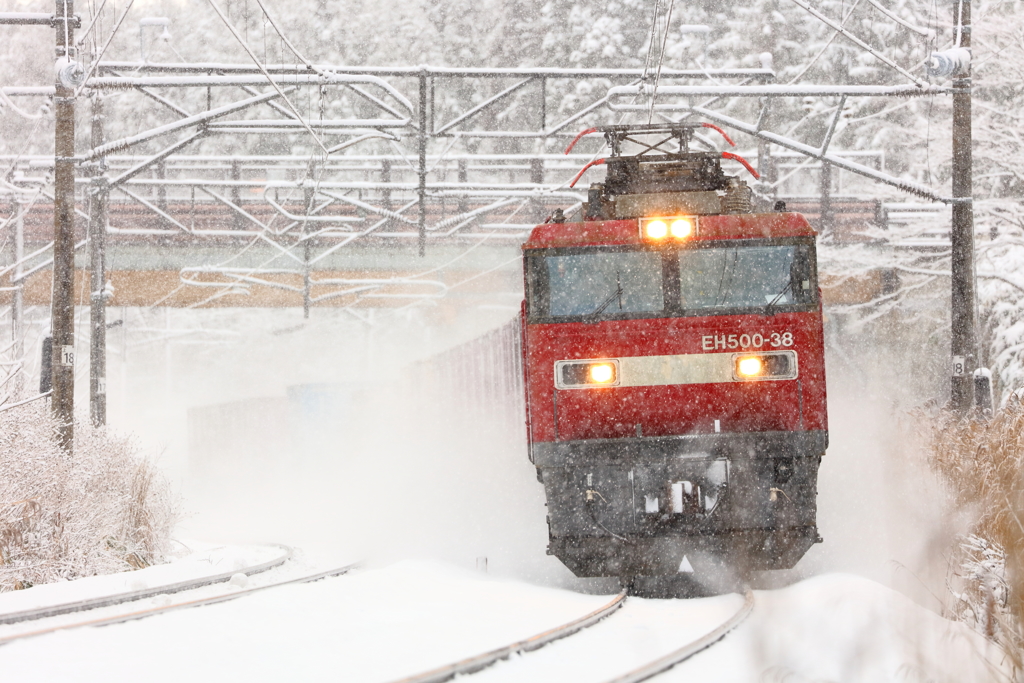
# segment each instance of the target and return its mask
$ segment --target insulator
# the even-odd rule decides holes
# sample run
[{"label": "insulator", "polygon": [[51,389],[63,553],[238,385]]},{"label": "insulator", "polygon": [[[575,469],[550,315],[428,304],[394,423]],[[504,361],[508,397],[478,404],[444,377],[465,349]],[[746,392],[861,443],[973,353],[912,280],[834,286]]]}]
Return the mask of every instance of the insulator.
[{"label": "insulator", "polygon": [[952,49],[933,53],[927,63],[927,71],[929,75],[937,77],[948,77],[968,70],[971,62],[971,51],[966,48],[954,48]]},{"label": "insulator", "polygon": [[744,214],[752,212],[752,190],[747,186],[745,182],[733,179],[726,190],[725,194],[722,198],[722,205],[723,213],[732,214]]},{"label": "insulator", "polygon": [[61,57],[55,63],[55,72],[58,80],[63,87],[70,89],[76,88],[84,83],[85,74],[81,64],[66,57]]}]

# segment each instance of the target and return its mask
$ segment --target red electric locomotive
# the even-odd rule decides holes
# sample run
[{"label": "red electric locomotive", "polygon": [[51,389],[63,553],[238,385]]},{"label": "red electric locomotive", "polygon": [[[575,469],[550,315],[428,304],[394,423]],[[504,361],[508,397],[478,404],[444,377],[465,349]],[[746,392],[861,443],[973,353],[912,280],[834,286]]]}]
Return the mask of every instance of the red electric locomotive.
[{"label": "red electric locomotive", "polygon": [[[819,538],[816,526],[816,480],[828,440],[821,300],[817,281],[814,231],[802,215],[784,211],[753,213],[751,190],[740,179],[723,174],[720,153],[688,151],[698,124],[601,127],[611,147],[605,182],[591,185],[581,222],[569,222],[560,212],[534,230],[523,246],[526,296],[521,317],[530,456],[546,492],[551,553],[581,577],[678,577],[705,583],[741,572],[792,567]],[[631,157],[621,153],[624,142],[640,143],[644,151]]]}]

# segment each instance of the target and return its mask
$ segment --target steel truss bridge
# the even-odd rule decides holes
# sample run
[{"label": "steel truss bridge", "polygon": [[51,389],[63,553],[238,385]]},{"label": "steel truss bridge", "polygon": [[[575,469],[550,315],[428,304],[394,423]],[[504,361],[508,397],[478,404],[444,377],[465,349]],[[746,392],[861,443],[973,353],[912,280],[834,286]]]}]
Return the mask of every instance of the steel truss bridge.
[{"label": "steel truss bridge", "polygon": [[[518,292],[517,247],[529,230],[558,207],[570,213],[586,199],[587,176],[576,189],[567,185],[578,170],[603,152],[603,139],[584,139],[569,156],[561,151],[584,127],[638,119],[677,120],[693,115],[740,133],[741,150],[759,169],[765,181],[753,185],[765,203],[775,199],[787,175],[811,168],[841,171],[885,183],[933,201],[953,202],[929,188],[888,174],[872,153],[830,150],[845,101],[855,97],[903,97],[950,92],[945,88],[910,86],[780,86],[769,69],[663,71],[652,108],[652,86],[641,70],[362,68],[310,65],[171,64],[99,62],[81,90],[78,122],[90,122],[87,132],[79,131],[76,155],[77,288],[88,303],[87,271],[100,265],[111,288],[104,294],[109,305],[222,306],[314,306],[386,307],[445,297],[455,287],[486,296]],[[0,229],[20,231],[2,252],[8,292],[23,288],[26,303],[48,301],[53,219],[52,186],[53,157],[0,156],[7,173],[0,188]],[[793,96],[822,98],[835,107],[822,139],[794,140],[770,130],[774,103]],[[806,200],[801,209],[822,215],[824,225],[844,224],[843,204],[829,200],[826,186],[824,203]],[[53,97],[54,87],[8,87],[3,93],[24,103]],[[861,203],[853,202],[844,223],[879,222]],[[103,248],[89,260],[82,249],[91,241]],[[718,150],[725,143],[708,137],[701,142]],[[236,153],[236,149],[266,149],[266,154]],[[821,194],[812,181],[805,195]]]}]

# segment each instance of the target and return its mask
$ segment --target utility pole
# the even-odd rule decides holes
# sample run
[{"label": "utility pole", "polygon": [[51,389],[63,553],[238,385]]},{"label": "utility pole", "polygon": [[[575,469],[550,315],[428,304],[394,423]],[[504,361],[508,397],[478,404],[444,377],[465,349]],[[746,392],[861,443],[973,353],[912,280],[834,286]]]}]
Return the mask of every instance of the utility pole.
[{"label": "utility pole", "polygon": [[313,178],[313,169],[311,163],[306,184],[304,188],[304,196],[305,213],[307,220],[303,222],[302,228],[303,244],[303,319],[308,319],[310,315],[311,301],[311,271],[310,267],[311,251],[309,232],[309,223],[308,218],[312,211],[315,198],[313,188],[310,184]]},{"label": "utility pole", "polygon": [[12,318],[12,337],[14,356],[18,360],[17,375],[13,381],[12,393],[15,401],[20,401],[23,397],[25,382],[24,353],[24,283],[22,279],[22,261],[24,257],[24,205],[16,201],[15,206],[16,213],[15,232],[15,266],[13,276],[11,280],[13,287]]},{"label": "utility pole", "polygon": [[830,237],[834,227],[834,212],[832,206],[832,165],[823,159],[821,163],[820,186],[820,232],[824,235],[829,235]]},{"label": "utility pole", "polygon": [[[972,142],[971,73],[969,61],[956,72],[953,81],[952,174],[952,193],[955,201],[952,207],[951,251],[951,353],[952,359],[951,406],[954,411],[965,414],[973,404],[973,373],[978,361],[976,349],[974,271],[974,234],[972,192]],[[957,47],[969,50],[971,45],[971,0],[961,0],[953,6],[960,14],[954,22],[960,37]]]},{"label": "utility pole", "polygon": [[419,77],[419,126],[417,142],[418,148],[418,182],[417,191],[419,200],[418,223],[418,251],[420,256],[425,256],[426,238],[426,192],[427,168],[428,120],[427,116],[428,100],[428,80],[426,70]]},{"label": "utility pole", "polygon": [[[94,426],[103,426],[106,422],[106,312],[105,242],[106,234],[108,185],[105,174],[106,162],[102,157],[93,169],[90,190],[89,212],[90,216],[89,229],[90,264],[91,271],[90,298],[90,416]],[[104,116],[102,95],[97,92],[92,94],[91,146],[96,149],[104,143]]]},{"label": "utility pole", "polygon": [[[51,412],[57,423],[57,442],[69,455],[73,448],[74,388],[74,281],[75,151],[75,94],[73,81],[58,76],[55,80],[55,138],[53,282],[51,306],[52,362],[52,385]],[[73,12],[73,0],[56,0],[56,57],[59,63],[72,64],[75,58]]]},{"label": "utility pole", "polygon": [[[73,289],[74,147],[74,91],[84,75],[79,65],[75,62],[74,29],[80,28],[80,18],[74,15],[73,0],[55,0],[55,13],[0,12],[0,25],[38,25],[54,28],[56,35],[55,93],[55,141],[54,276],[51,315],[53,335],[59,334],[62,346],[53,344],[49,359],[73,363],[73,317]],[[50,383],[54,385],[51,411],[59,424],[57,436],[59,444],[70,452],[73,442],[73,367],[59,371],[55,361]],[[20,206],[16,205],[17,210],[15,256],[13,319],[14,346],[16,355],[23,360],[23,284],[21,264],[24,253],[23,219]],[[16,381],[14,392],[20,392],[24,379],[20,376]],[[58,375],[60,379],[60,390],[56,388]]]}]

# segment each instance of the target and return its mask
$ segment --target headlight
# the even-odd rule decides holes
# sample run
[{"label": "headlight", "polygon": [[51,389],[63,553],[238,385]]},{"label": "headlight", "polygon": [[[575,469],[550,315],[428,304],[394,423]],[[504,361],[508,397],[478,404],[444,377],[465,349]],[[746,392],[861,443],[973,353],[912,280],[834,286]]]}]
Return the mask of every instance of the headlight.
[{"label": "headlight", "polygon": [[641,218],[639,222],[641,239],[648,241],[661,241],[668,237],[678,240],[691,239],[697,232],[697,216],[676,216],[674,217],[659,217]]},{"label": "headlight", "polygon": [[797,356],[795,351],[778,351],[772,352],[733,354],[733,379],[737,381],[793,379],[797,377]]},{"label": "headlight", "polygon": [[740,358],[736,363],[737,374],[742,377],[754,377],[760,375],[765,367],[761,357],[753,356]]},{"label": "headlight", "polygon": [[681,218],[672,221],[670,230],[673,237],[679,239],[687,238],[691,235],[693,228],[691,221],[685,218]]},{"label": "headlight", "polygon": [[619,361],[615,359],[606,359],[604,360],[562,361],[555,362],[555,379],[556,387],[560,389],[600,387],[615,386],[619,384]]},{"label": "headlight", "polygon": [[664,220],[652,220],[646,224],[645,231],[645,236],[648,238],[657,240],[665,238],[668,233],[668,227]]},{"label": "headlight", "polygon": [[604,384],[611,382],[615,379],[615,369],[613,365],[609,363],[599,363],[589,366],[589,378],[593,383]]}]

